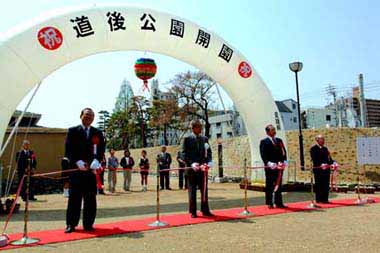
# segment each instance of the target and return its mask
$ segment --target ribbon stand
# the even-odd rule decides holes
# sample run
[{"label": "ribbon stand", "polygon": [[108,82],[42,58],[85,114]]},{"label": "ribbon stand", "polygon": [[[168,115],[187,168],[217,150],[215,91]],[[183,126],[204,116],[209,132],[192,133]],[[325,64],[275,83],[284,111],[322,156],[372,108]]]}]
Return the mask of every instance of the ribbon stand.
[{"label": "ribbon stand", "polygon": [[[364,163],[363,168],[363,172],[365,187],[364,185],[365,189],[364,187],[365,191],[365,194],[368,194],[368,186],[369,188],[368,180],[366,176],[366,166]],[[364,199],[365,203],[375,203],[375,200],[371,197],[366,196]]]},{"label": "ribbon stand", "polygon": [[29,238],[27,234],[28,233],[28,229],[27,224],[28,226],[29,206],[29,188],[30,184],[31,164],[31,159],[28,159],[28,168],[26,180],[26,186],[25,193],[26,195],[24,217],[24,229],[23,236],[21,239],[13,241],[9,244],[14,245],[25,245],[37,243],[41,240],[37,238]]},{"label": "ribbon stand", "polygon": [[362,205],[366,204],[366,200],[361,198],[360,191],[361,191],[360,184],[360,166],[358,166],[357,177],[357,189],[356,187],[357,193],[357,200],[353,203],[357,205]]},{"label": "ribbon stand", "polygon": [[356,187],[357,193],[357,199],[354,203],[357,205],[363,205],[367,202],[365,200],[361,198],[360,191],[361,191],[360,184],[360,168],[358,165],[357,178],[357,189]]},{"label": "ribbon stand", "polygon": [[149,225],[149,226],[154,227],[163,227],[168,225],[169,224],[161,221],[160,220],[160,193],[159,195],[160,190],[159,188],[160,182],[160,173],[159,168],[157,165],[157,169],[156,182],[157,183],[156,190],[156,221],[150,224]]},{"label": "ribbon stand", "polygon": [[311,190],[310,192],[311,196],[311,203],[305,208],[312,209],[320,208],[320,206],[315,203],[315,199],[314,186],[313,187],[314,183],[313,174],[313,169],[310,170],[310,174]]},{"label": "ribbon stand", "polygon": [[248,217],[249,216],[254,216],[254,213],[252,213],[248,210],[248,206],[247,189],[248,185],[247,168],[247,160],[245,157],[244,162],[244,179],[245,183],[244,194],[244,211],[238,214],[240,216]]}]

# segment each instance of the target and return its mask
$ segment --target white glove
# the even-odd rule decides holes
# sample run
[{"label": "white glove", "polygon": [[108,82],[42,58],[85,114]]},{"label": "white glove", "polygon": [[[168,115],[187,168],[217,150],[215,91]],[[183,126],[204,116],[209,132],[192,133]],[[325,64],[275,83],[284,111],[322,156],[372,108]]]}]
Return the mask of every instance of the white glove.
[{"label": "white glove", "polygon": [[207,163],[208,167],[211,168],[213,167],[213,162],[211,161]]},{"label": "white glove", "polygon": [[285,167],[288,167],[288,163],[286,159],[283,163]]},{"label": "white glove", "polygon": [[277,164],[272,162],[268,162],[267,165],[269,167],[271,168],[269,169],[276,169],[277,168]]},{"label": "white glove", "polygon": [[321,163],[321,168],[324,170],[329,168],[330,166],[330,165],[323,163],[322,165]]},{"label": "white glove", "polygon": [[200,164],[198,163],[193,163],[192,162],[191,167],[196,171],[200,169]]},{"label": "white glove", "polygon": [[331,164],[331,168],[334,170],[337,170],[339,166],[340,165],[336,162],[333,162],[332,166]]},{"label": "white glove", "polygon": [[278,162],[277,167],[279,170],[283,170],[287,167],[286,166],[285,162]]},{"label": "white glove", "polygon": [[69,196],[69,189],[68,188],[64,188],[63,195],[64,197],[68,198]]},{"label": "white glove", "polygon": [[90,167],[91,169],[96,170],[100,168],[101,166],[101,165],[97,159],[94,159],[91,164]]},{"label": "white glove", "polygon": [[82,160],[80,160],[76,162],[77,167],[80,169],[85,169],[85,162]]}]

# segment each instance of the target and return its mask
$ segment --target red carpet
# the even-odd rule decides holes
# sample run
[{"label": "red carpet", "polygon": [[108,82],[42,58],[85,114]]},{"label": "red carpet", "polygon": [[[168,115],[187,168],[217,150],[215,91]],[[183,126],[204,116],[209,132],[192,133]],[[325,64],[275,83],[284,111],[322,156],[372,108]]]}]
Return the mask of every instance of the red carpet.
[{"label": "red carpet", "polygon": [[[95,224],[96,231],[92,232],[87,232],[80,230],[70,234],[63,234],[64,225],[60,230],[51,230],[32,232],[28,234],[29,238],[39,238],[40,242],[35,244],[21,247],[27,247],[62,242],[86,239],[113,235],[152,230],[161,228],[151,227],[147,225],[155,221],[154,217],[148,218],[110,223],[106,224]],[[215,217],[207,218],[200,217],[195,219],[190,218],[188,214],[163,215],[160,220],[166,222],[170,225],[164,228],[179,226],[229,220],[247,218],[238,216],[238,214],[244,209],[240,208],[232,208],[234,209],[214,210]],[[310,211],[310,209],[304,208],[311,202],[299,202],[295,203],[289,203],[287,209],[269,209],[265,206],[250,207],[249,211],[255,213],[254,217],[304,211]],[[322,208],[332,208],[348,206],[353,206],[356,199],[341,199],[337,200],[332,200],[332,203],[328,204],[321,204]],[[10,241],[19,239],[22,237],[22,233],[8,235],[10,236]],[[9,245],[0,249],[1,250],[12,249],[20,247]],[[379,202],[379,198],[374,198],[376,204]]]}]

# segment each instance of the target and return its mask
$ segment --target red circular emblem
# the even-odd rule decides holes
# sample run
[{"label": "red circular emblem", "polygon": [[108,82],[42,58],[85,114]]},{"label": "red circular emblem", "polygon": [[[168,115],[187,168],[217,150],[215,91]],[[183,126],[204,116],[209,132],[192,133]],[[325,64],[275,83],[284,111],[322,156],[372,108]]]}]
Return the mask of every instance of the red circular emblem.
[{"label": "red circular emblem", "polygon": [[63,38],[62,34],[57,28],[53,27],[45,27],[41,29],[40,29],[37,35],[38,40],[41,45],[42,46],[46,49],[51,50],[55,50],[59,48],[62,44],[63,42]]},{"label": "red circular emblem", "polygon": [[252,69],[250,65],[246,62],[245,63],[244,61],[239,64],[238,71],[241,77],[245,78],[249,78],[252,74]]}]

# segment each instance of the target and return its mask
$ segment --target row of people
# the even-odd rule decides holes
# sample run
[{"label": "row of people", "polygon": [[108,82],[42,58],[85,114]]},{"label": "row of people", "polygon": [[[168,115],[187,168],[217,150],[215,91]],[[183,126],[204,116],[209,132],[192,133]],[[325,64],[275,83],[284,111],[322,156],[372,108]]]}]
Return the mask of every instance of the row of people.
[{"label": "row of people", "polygon": [[[132,179],[131,173],[135,166],[135,162],[128,149],[124,150],[124,155],[119,162],[118,158],[115,155],[115,150],[111,149],[109,152],[109,156],[107,160],[107,165],[102,169],[108,168],[108,188],[109,192],[115,192],[117,181],[117,171],[119,167],[123,168],[123,189],[126,191],[130,191]],[[170,176],[169,170],[171,166],[172,161],[171,154],[167,152],[167,147],[162,145],[161,151],[157,156],[157,165],[160,172],[160,190],[165,190],[163,189],[171,190],[170,183]],[[147,154],[146,150],[142,150],[140,159],[138,164],[138,168],[140,169],[142,192],[147,190],[148,178],[150,167],[150,163]],[[178,152],[177,157],[178,164],[179,168],[178,174],[179,178],[179,189],[187,188],[187,177],[184,172],[185,163],[182,157],[182,152]]]}]

